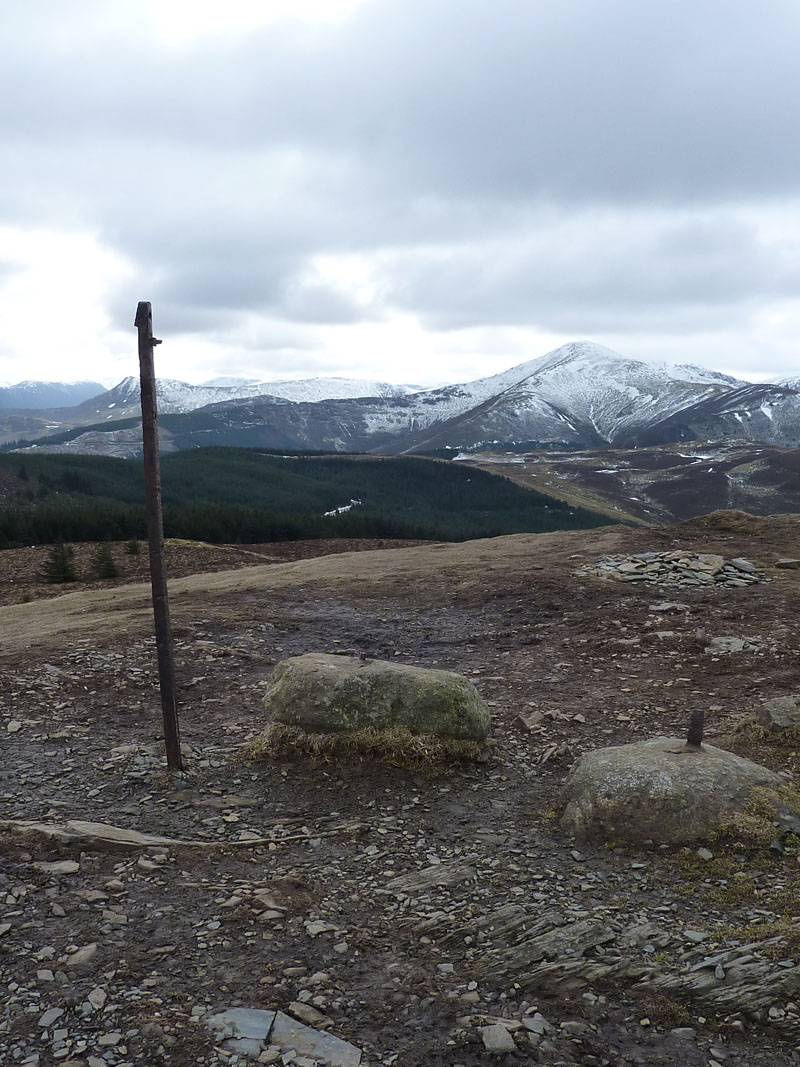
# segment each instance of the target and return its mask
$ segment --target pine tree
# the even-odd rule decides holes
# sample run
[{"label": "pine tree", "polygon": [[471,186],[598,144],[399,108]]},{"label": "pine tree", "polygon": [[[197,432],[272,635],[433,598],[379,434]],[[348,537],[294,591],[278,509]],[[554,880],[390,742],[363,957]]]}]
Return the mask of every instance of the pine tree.
[{"label": "pine tree", "polygon": [[63,539],[59,538],[49,551],[43,571],[44,580],[52,584],[59,584],[77,581],[77,575],[74,562],[74,550],[72,546],[64,543]]},{"label": "pine tree", "polygon": [[95,576],[100,579],[111,579],[119,576],[119,571],[110,548],[108,544],[99,544],[92,558],[92,571]]}]

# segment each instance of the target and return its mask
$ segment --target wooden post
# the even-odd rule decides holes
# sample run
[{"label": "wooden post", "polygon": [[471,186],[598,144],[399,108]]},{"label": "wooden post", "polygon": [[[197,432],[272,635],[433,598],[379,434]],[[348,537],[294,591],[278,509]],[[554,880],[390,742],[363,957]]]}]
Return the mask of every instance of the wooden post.
[{"label": "wooden post", "polygon": [[158,440],[156,386],[153,352],[154,346],[162,342],[153,337],[151,302],[139,302],[134,323],[138,330],[138,349],[140,368],[143,449],[147,522],[153,609],[167,762],[169,769],[183,770],[180,743],[175,676],[164,553],[163,525]]}]

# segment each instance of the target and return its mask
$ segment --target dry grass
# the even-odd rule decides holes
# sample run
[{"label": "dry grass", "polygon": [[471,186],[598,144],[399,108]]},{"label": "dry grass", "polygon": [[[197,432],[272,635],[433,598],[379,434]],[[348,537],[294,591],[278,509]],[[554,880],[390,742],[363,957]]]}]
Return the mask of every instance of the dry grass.
[{"label": "dry grass", "polygon": [[750,848],[768,848],[779,834],[777,817],[780,810],[787,809],[793,813],[800,814],[800,792],[787,785],[776,789],[759,788],[754,790],[743,812],[735,814],[729,821],[721,826],[714,839],[718,841],[736,841]]},{"label": "dry grass", "polygon": [[366,728],[351,732],[335,734],[308,733],[299,728],[274,721],[240,750],[238,758],[250,763],[262,761],[308,757],[317,763],[329,763],[337,761],[374,760],[409,769],[441,771],[454,770],[462,763],[485,759],[487,745],[475,742],[463,741],[422,734],[416,735],[404,728],[397,727],[384,731]]},{"label": "dry grass", "polygon": [[800,728],[793,727],[780,731],[771,731],[752,716],[747,716],[734,723],[727,733],[722,733],[713,740],[715,744],[778,772],[789,771],[795,775],[800,775]]},{"label": "dry grass", "polygon": [[800,923],[796,917],[782,916],[775,919],[768,919],[739,926],[732,924],[721,928],[717,933],[717,941],[735,940],[743,944],[759,944],[758,951],[767,958],[776,961],[788,959],[796,960],[800,954]]}]

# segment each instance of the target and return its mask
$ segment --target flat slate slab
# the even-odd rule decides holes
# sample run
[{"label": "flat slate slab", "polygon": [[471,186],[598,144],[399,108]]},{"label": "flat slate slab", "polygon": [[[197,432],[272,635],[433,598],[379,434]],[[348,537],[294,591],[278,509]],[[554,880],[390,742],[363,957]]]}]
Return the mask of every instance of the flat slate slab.
[{"label": "flat slate slab", "polygon": [[293,1050],[302,1055],[311,1056],[321,1060],[333,1067],[359,1067],[361,1060],[361,1051],[354,1046],[324,1031],[314,1029],[296,1020],[282,1012],[277,1012],[274,1024],[269,1037],[269,1043],[280,1046],[283,1051]]},{"label": "flat slate slab", "polygon": [[207,1020],[208,1025],[218,1033],[224,1044],[226,1050],[257,1058],[263,1050],[275,1020],[276,1011],[242,1008],[232,1008],[212,1017]]},{"label": "flat slate slab", "polygon": [[331,1067],[360,1067],[362,1053],[357,1047],[324,1031],[312,1028],[282,1012],[247,1008],[232,1008],[207,1018],[207,1025],[217,1033],[223,1048],[229,1052],[255,1059],[270,1046],[277,1047],[284,1053],[294,1052],[301,1056],[309,1056]]},{"label": "flat slate slab", "polygon": [[155,847],[173,847],[183,843],[172,838],[144,833],[131,829],[104,823],[79,820],[70,820],[62,824],[23,820],[0,820],[0,829],[22,836],[40,836],[62,845],[113,851],[130,851]]}]

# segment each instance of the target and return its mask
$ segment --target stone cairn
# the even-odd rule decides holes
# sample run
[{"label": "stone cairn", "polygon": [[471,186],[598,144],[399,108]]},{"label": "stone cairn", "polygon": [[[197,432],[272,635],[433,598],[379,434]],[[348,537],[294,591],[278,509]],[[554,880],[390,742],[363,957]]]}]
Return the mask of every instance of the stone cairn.
[{"label": "stone cairn", "polygon": [[645,552],[628,555],[607,555],[599,557],[595,563],[583,566],[574,575],[578,577],[590,577],[623,582],[651,583],[656,585],[744,587],[756,583],[770,581],[752,562],[743,558],[725,559],[722,555],[707,553],[695,554],[677,550],[661,552]]}]

